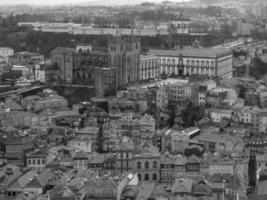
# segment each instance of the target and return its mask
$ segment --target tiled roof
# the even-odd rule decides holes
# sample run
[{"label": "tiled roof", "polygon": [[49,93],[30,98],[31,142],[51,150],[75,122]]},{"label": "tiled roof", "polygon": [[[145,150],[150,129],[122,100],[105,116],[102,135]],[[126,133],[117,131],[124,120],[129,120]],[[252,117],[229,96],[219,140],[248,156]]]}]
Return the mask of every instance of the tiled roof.
[{"label": "tiled roof", "polygon": [[186,162],[189,163],[200,163],[201,162],[201,158],[200,158],[195,155],[192,155],[188,157],[187,158]]},{"label": "tiled roof", "polygon": [[43,186],[40,182],[37,177],[35,177],[31,180],[33,181],[31,181],[24,187],[29,188],[43,188]]},{"label": "tiled roof", "polygon": [[155,187],[154,184],[143,184],[140,188],[138,195],[135,200],[142,200],[149,199],[149,198],[151,195]]},{"label": "tiled roof", "polygon": [[188,179],[181,178],[183,179],[176,179],[174,184],[172,188],[172,192],[173,194],[182,193],[191,193],[193,184],[193,180],[186,178]]},{"label": "tiled roof", "polygon": [[76,200],[78,199],[75,195],[73,191],[72,192],[68,186],[63,186],[57,185],[59,186],[55,186],[52,190],[48,191],[49,192],[50,200]]},{"label": "tiled roof", "polygon": [[35,171],[30,170],[30,171],[27,172],[22,175],[13,183],[6,189],[9,191],[22,191],[22,190],[31,180],[33,178],[37,175]]},{"label": "tiled roof", "polygon": [[34,152],[27,155],[27,157],[46,157],[47,155],[48,154],[44,151],[42,150],[38,150]]},{"label": "tiled roof", "polygon": [[146,154],[159,155],[160,155],[159,152],[158,148],[155,146],[151,144],[147,143],[144,143],[136,147],[134,153],[137,154],[144,154],[142,155]]},{"label": "tiled roof", "polygon": [[114,189],[115,190],[117,189],[117,185],[113,180],[112,178],[108,177],[94,177],[90,179],[84,183],[84,188],[85,190],[90,189],[90,190],[93,189],[98,189],[100,188],[104,190],[104,189],[108,189],[110,190]]},{"label": "tiled roof", "polygon": [[193,188],[192,193],[198,195],[210,195],[212,191],[210,186],[206,184],[202,183],[200,183],[193,186]]}]

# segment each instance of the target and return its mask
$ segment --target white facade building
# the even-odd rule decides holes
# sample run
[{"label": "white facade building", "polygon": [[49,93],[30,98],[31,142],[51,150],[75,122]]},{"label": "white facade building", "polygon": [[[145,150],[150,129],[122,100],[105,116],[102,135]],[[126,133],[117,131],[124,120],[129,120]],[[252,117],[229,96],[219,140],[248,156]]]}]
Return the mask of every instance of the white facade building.
[{"label": "white facade building", "polygon": [[229,49],[221,48],[216,49],[196,48],[185,48],[187,49],[171,50],[150,50],[148,54],[154,55],[160,58],[161,63],[160,66],[160,70],[161,74],[181,76],[200,75],[206,75],[210,77],[227,78],[232,77],[232,73],[233,57],[232,53]]}]

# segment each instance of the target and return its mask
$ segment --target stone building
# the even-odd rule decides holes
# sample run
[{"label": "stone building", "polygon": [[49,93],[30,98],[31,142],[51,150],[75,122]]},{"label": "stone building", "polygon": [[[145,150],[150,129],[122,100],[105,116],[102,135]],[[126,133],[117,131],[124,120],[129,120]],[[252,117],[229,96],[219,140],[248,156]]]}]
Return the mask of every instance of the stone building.
[{"label": "stone building", "polygon": [[115,37],[115,36],[109,38],[108,46],[109,62],[110,67],[115,67],[117,70],[117,85],[119,89],[129,84],[135,83],[138,81],[139,71],[138,73],[139,65],[139,61],[140,51],[141,47],[140,38],[131,36],[127,36]]},{"label": "stone building", "polygon": [[161,157],[159,152],[157,148],[151,144],[147,143],[140,144],[142,145],[137,146],[134,152],[133,157],[133,169],[138,175],[139,180],[142,181],[159,181],[160,179],[160,159]]}]

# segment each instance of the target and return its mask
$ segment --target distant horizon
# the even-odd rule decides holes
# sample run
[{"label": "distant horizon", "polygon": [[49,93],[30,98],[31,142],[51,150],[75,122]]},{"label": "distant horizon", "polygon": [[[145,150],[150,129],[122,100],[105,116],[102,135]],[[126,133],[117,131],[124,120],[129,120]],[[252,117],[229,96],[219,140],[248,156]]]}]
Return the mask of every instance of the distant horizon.
[{"label": "distant horizon", "polygon": [[[0,0],[0,5],[23,5],[42,6],[51,6],[55,5],[55,6],[59,5],[82,4],[86,4],[90,5],[90,3],[99,5],[124,5],[128,4],[130,5],[139,4],[143,2],[156,3],[160,3],[164,1],[164,0],[118,0],[106,0],[102,1],[92,0],[18,0],[10,0],[8,1],[4,0]],[[182,2],[186,2],[191,1],[193,0],[170,0],[170,2],[178,2],[176,3]],[[103,3],[103,4],[100,3],[104,2]]]}]

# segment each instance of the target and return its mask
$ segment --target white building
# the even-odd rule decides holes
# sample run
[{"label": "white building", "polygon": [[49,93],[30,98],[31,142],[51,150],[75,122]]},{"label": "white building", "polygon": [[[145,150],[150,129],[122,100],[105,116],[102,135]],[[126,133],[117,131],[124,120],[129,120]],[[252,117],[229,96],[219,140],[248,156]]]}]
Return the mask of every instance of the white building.
[{"label": "white building", "polygon": [[68,142],[68,146],[74,148],[76,152],[83,151],[83,152],[87,152],[89,153],[93,151],[93,142],[90,140],[86,138],[77,138],[73,139]]},{"label": "white building", "polygon": [[140,81],[156,79],[157,78],[160,76],[160,60],[158,57],[151,55],[141,55],[140,58],[139,73],[139,79]]},{"label": "white building", "polygon": [[232,115],[232,111],[230,110],[223,110],[219,109],[215,109],[211,111],[210,114],[212,121],[216,123],[221,123],[223,119],[231,119]]},{"label": "white building", "polygon": [[8,61],[8,57],[12,55],[14,55],[14,50],[12,48],[8,47],[0,47],[0,57],[4,57],[6,60],[5,59],[6,63]]},{"label": "white building", "polygon": [[183,76],[198,75],[206,75],[210,77],[227,78],[232,77],[232,73],[233,57],[231,50],[224,48],[209,49],[205,48],[182,48],[184,49],[172,50],[149,50],[148,54],[157,56],[160,60],[161,64],[160,65],[160,73],[167,75]]}]

